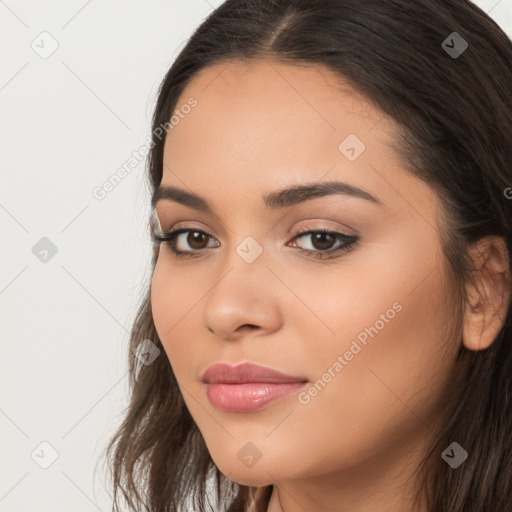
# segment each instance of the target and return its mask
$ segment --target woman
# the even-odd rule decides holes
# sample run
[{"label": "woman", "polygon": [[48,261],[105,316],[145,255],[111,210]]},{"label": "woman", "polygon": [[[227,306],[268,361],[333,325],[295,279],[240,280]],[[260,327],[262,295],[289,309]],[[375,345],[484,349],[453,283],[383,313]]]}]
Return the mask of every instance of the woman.
[{"label": "woman", "polygon": [[172,511],[205,510],[214,485],[213,510],[288,512],[296,511],[475,512],[512,510],[512,356],[510,255],[512,251],[512,43],[494,22],[476,6],[464,0],[227,0],[198,27],[163,80],[155,109],[148,177],[153,195],[150,228],[155,241],[152,276],[131,333],[130,362],[132,397],[126,417],[110,446],[116,511],[121,493],[129,510]]}]

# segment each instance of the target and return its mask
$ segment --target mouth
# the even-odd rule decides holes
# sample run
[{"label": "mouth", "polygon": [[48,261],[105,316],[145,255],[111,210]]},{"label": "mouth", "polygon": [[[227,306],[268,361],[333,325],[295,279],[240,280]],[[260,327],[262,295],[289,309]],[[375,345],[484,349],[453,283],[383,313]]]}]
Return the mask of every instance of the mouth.
[{"label": "mouth", "polygon": [[223,412],[247,412],[254,411],[291,394],[305,386],[309,382],[306,378],[293,376],[258,365],[248,363],[232,366],[222,363],[211,366],[204,374],[202,380],[206,385],[206,394],[211,404]]}]

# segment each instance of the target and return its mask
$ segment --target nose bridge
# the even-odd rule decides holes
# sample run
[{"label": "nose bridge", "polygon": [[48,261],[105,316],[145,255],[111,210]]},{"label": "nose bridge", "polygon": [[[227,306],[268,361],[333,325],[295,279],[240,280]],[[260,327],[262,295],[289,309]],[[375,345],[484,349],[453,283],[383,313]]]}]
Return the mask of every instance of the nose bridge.
[{"label": "nose bridge", "polygon": [[221,272],[218,279],[205,299],[205,319],[206,327],[211,329],[219,335],[231,337],[238,327],[247,324],[254,325],[269,330],[276,329],[280,321],[279,305],[275,293],[275,288],[271,284],[273,275],[266,266],[268,261],[263,245],[255,237],[248,235],[230,249],[230,253],[224,256]]},{"label": "nose bridge", "polygon": [[233,241],[230,245],[229,253],[225,257],[224,267],[226,271],[230,271],[231,276],[225,276],[235,285],[247,290],[247,294],[255,292],[261,296],[261,290],[268,286],[268,282],[272,275],[267,266],[269,262],[268,244],[265,240],[265,233],[251,235],[245,230],[233,234]]},{"label": "nose bridge", "polygon": [[[254,204],[252,199],[247,197],[231,217],[225,233],[228,252],[222,255],[223,263],[223,270],[227,271],[232,268],[244,274],[246,279],[250,280],[257,273],[260,279],[270,272],[265,266],[268,261],[269,235],[266,231],[266,220],[258,209],[258,203]],[[243,208],[246,213],[241,213]],[[252,218],[252,222],[246,219]]]}]

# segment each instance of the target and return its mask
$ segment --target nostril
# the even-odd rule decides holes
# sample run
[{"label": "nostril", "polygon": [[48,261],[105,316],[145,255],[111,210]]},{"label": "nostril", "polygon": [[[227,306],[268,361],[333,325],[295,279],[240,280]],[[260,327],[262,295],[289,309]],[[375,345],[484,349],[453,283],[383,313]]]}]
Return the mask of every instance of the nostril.
[{"label": "nostril", "polygon": [[251,329],[258,329],[258,326],[253,324],[245,324],[241,326],[236,330],[242,330],[246,328]]}]

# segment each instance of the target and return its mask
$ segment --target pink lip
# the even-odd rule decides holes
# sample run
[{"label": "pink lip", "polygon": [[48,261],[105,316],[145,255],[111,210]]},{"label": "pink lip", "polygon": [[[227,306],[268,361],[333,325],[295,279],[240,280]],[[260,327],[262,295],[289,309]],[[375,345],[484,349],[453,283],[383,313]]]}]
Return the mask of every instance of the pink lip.
[{"label": "pink lip", "polygon": [[207,384],[206,391],[208,398],[212,404],[219,409],[226,412],[246,412],[253,411],[290,394],[304,386],[308,382],[305,378],[292,376],[261,366],[248,363],[232,366],[222,363],[211,366],[203,375],[202,380]]}]

